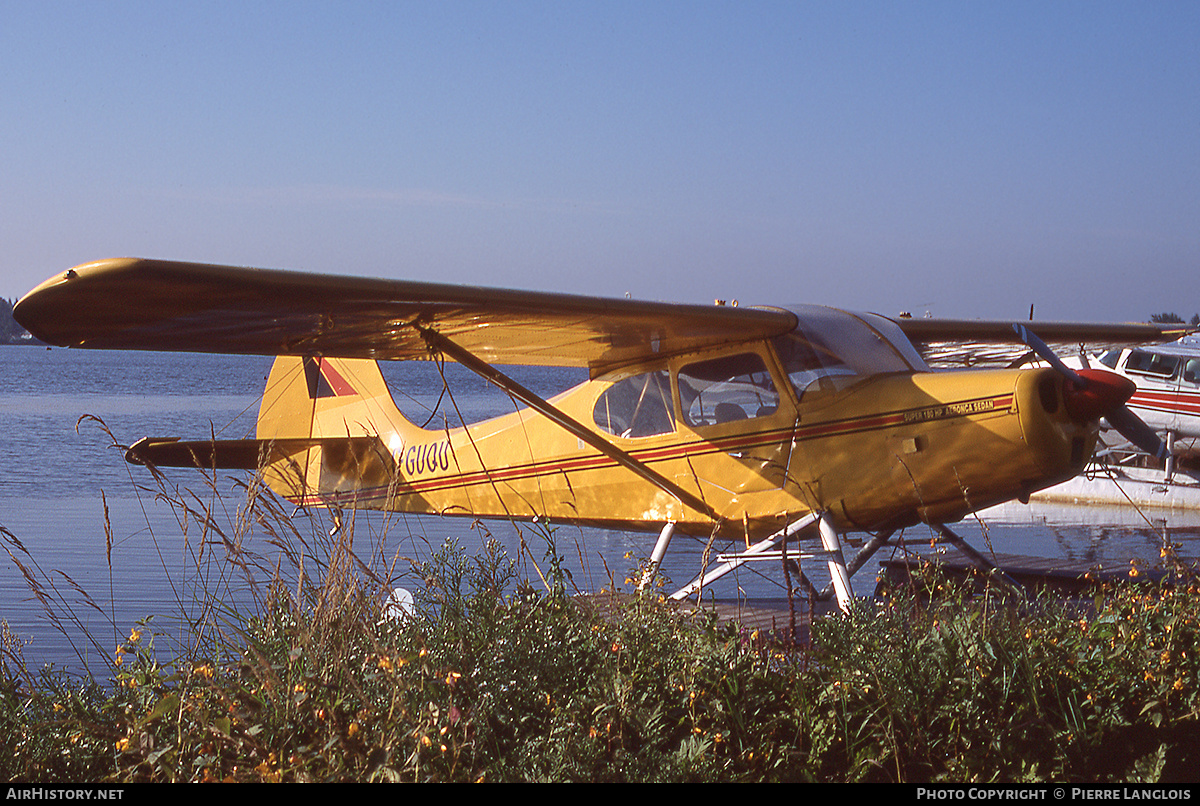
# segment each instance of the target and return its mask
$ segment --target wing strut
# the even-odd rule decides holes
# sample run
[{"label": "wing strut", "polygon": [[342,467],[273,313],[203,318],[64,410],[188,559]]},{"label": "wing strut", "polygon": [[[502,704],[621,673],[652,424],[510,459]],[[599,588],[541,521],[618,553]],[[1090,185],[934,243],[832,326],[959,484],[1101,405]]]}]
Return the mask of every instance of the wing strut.
[{"label": "wing strut", "polygon": [[533,392],[436,331],[421,329],[430,348],[443,353],[543,415],[604,455],[630,470],[687,506],[703,514],[715,522],[719,516],[707,503],[660,474],[555,407]]}]

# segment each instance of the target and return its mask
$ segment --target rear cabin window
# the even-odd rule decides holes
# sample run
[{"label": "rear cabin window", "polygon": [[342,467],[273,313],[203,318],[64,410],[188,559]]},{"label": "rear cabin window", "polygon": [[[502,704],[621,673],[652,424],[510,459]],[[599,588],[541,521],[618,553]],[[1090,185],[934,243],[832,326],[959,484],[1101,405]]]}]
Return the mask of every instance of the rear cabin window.
[{"label": "rear cabin window", "polygon": [[602,393],[594,408],[594,421],[597,427],[606,433],[628,438],[650,436],[672,432],[675,427],[669,379],[669,375],[664,369],[632,376],[615,383]]},{"label": "rear cabin window", "polygon": [[691,427],[702,427],[766,416],[777,412],[779,404],[779,395],[762,357],[754,353],[745,353],[685,365],[677,374],[683,420]]}]

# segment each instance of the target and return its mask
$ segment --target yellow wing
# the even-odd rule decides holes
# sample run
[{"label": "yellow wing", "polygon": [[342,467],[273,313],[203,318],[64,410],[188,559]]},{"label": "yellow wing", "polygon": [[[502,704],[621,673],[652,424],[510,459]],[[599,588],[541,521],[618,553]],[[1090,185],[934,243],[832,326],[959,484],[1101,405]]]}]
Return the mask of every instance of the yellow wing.
[{"label": "yellow wing", "polygon": [[[223,266],[122,257],[80,265],[42,283],[16,304],[13,317],[36,337],[50,344],[76,347],[384,359],[424,359],[431,355],[424,331],[436,332],[489,364],[535,364],[588,367],[594,377],[611,368],[661,356],[765,338],[792,331],[800,320],[795,312],[777,308],[691,305]],[[893,320],[933,367],[1012,363],[1028,352],[1007,322],[897,318]],[[1026,322],[1046,342],[1058,346],[1142,343],[1177,338],[1187,329],[1176,325]]]},{"label": "yellow wing", "polygon": [[105,260],[78,266],[39,285],[15,305],[14,318],[36,337],[50,344],[76,347],[385,359],[423,359],[430,355],[422,330],[433,330],[490,363],[589,366],[594,376],[612,367],[652,357],[772,336],[790,331],[796,325],[796,314],[778,309],[688,305],[293,272],[126,258]]}]

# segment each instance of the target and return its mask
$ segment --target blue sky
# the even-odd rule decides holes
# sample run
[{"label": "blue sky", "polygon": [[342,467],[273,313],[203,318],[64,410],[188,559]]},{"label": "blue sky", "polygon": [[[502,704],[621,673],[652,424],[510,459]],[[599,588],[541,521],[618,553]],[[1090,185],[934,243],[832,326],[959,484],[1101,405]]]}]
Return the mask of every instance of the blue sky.
[{"label": "blue sky", "polygon": [[688,302],[737,299],[743,304],[821,303],[859,309],[952,317],[1025,318],[1085,320],[1138,320],[1168,309],[1189,317],[1200,305],[1200,2],[328,2],[0,2],[0,296],[16,297],[52,273],[91,259],[127,255]]}]

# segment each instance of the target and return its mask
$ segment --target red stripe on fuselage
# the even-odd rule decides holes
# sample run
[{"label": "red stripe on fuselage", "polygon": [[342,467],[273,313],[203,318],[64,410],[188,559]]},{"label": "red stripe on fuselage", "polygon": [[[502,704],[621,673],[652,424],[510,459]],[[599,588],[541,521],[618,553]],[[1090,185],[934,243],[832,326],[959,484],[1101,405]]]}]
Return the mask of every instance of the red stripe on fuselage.
[{"label": "red stripe on fuselage", "polygon": [[[630,451],[630,455],[648,465],[681,458],[691,458],[711,454],[751,449],[790,440],[800,441],[865,432],[940,419],[957,418],[999,412],[1012,406],[1013,395],[1006,395],[963,401],[956,403],[818,423],[811,426],[769,430],[706,440],[694,440]],[[398,497],[490,483],[517,481],[564,473],[616,467],[616,462],[599,453],[516,465],[489,471],[483,470],[399,481],[392,487],[367,488],[341,494],[319,494],[301,497],[297,503],[341,503],[383,500],[390,495]]]}]

